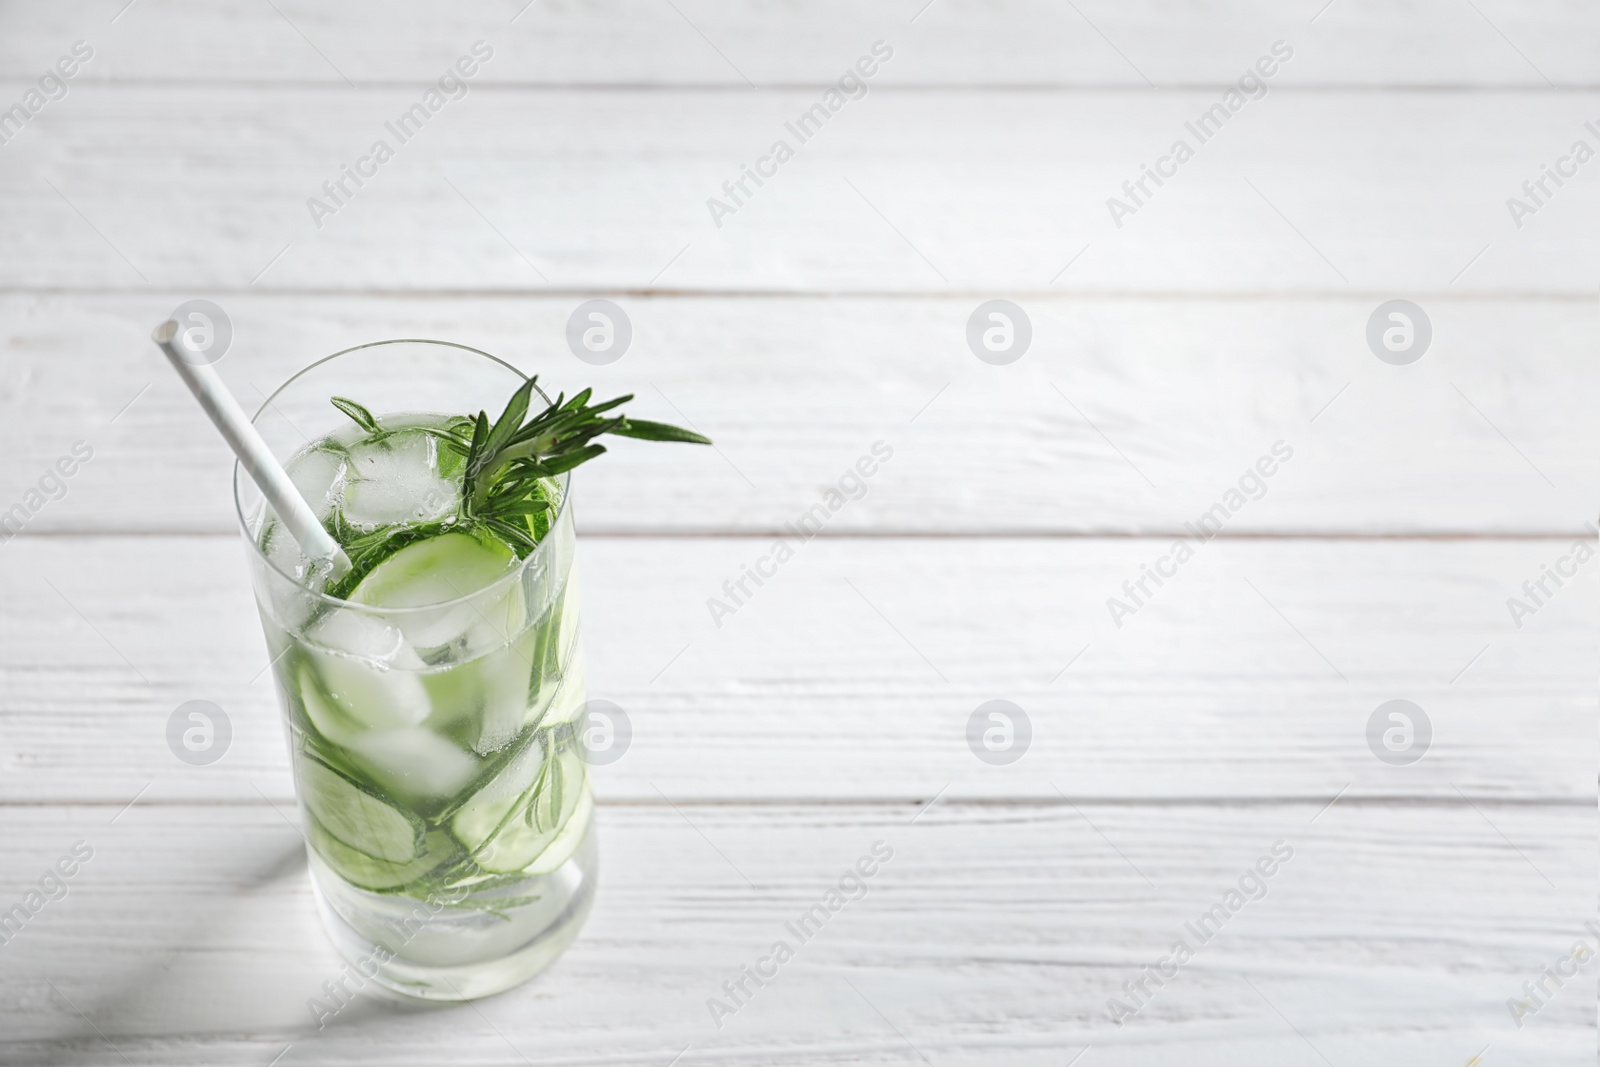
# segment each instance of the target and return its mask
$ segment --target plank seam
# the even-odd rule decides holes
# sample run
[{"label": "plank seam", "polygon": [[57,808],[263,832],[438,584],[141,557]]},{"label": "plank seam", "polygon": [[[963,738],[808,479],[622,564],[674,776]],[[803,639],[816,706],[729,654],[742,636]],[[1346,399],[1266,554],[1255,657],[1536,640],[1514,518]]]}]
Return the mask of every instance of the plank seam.
[{"label": "plank seam", "polygon": [[[1154,96],[1183,93],[1222,93],[1237,87],[1233,81],[1186,81],[1149,85],[1132,82],[909,82],[872,84],[872,92],[887,95],[983,94],[988,95],[1063,95],[1085,93]],[[548,81],[506,80],[472,82],[472,92],[565,95],[583,94],[694,93],[758,96],[795,93],[821,93],[837,87],[834,82],[778,81],[751,86],[740,82],[704,82]],[[1568,82],[1555,86],[1532,82],[1484,83],[1450,82],[1395,83],[1391,82],[1315,82],[1273,85],[1272,92],[1289,95],[1482,94],[1561,96],[1600,92],[1600,82]],[[339,80],[249,78],[114,76],[73,82],[103,88],[183,90],[248,89],[254,90],[311,91],[348,88]],[[425,79],[362,79],[360,90],[394,91],[427,89],[433,83]],[[28,88],[34,81],[0,77],[0,88]]]},{"label": "plank seam", "polygon": [[[1368,303],[1392,298],[1391,290],[1298,290],[1262,291],[1045,289],[1000,286],[978,289],[762,289],[630,287],[603,283],[588,287],[527,287],[443,289],[252,287],[205,286],[208,293],[231,297],[338,300],[361,299],[431,300],[569,298],[601,295],[645,299],[928,301],[981,300],[995,296],[1040,301],[1258,302],[1263,303],[1309,302]],[[1595,305],[1594,290],[1531,290],[1413,289],[1408,295],[1436,303],[1532,302]],[[0,285],[0,297],[163,298],[189,298],[194,287],[131,288],[122,286],[32,286]]]},{"label": "plank seam", "polygon": [[[1250,531],[1224,531],[1208,538],[1208,542],[1256,541],[1361,543],[1500,542],[1561,542],[1594,537],[1580,526],[1565,530],[1485,532],[1441,531],[1392,532]],[[1189,536],[1186,531],[1157,529],[1145,531],[1105,530],[908,530],[889,528],[869,530],[823,530],[811,537],[813,541],[899,540],[1002,541],[1168,541]],[[780,528],[686,528],[682,529],[580,529],[578,533],[584,540],[768,540],[790,535]],[[235,530],[106,528],[102,529],[30,529],[0,541],[0,545],[31,540],[173,538],[234,539],[239,535]]]},{"label": "plank seam", "polygon": [[[941,798],[939,808],[1002,809],[1085,808],[1281,808],[1293,806],[1320,808],[1328,804],[1327,794],[1312,795],[1205,797],[1109,797],[1094,795],[1066,796]],[[722,797],[677,798],[670,802],[648,798],[596,798],[595,803],[603,808],[672,810],[672,806],[702,808],[819,809],[853,808],[926,810],[927,800],[923,797],[866,798]],[[1597,796],[1558,796],[1507,797],[1500,795],[1433,796],[1377,795],[1339,797],[1338,806],[1470,810],[1475,806],[1499,808],[1595,808]],[[281,796],[273,800],[242,798],[179,800],[141,800],[137,809],[192,810],[219,808],[276,809],[279,804],[295,802],[293,796]],[[113,810],[127,807],[127,801],[119,800],[0,800],[0,810],[61,809]]]}]

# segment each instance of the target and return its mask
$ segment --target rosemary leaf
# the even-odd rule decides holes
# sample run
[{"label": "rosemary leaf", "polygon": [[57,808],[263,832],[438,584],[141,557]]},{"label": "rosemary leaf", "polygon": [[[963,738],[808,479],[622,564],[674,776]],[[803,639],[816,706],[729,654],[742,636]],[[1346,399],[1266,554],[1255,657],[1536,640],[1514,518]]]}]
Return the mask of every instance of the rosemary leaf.
[{"label": "rosemary leaf", "polygon": [[336,396],[331,398],[331,403],[339,410],[350,418],[375,439],[381,439],[389,435],[380,425],[368,409],[353,400]]}]

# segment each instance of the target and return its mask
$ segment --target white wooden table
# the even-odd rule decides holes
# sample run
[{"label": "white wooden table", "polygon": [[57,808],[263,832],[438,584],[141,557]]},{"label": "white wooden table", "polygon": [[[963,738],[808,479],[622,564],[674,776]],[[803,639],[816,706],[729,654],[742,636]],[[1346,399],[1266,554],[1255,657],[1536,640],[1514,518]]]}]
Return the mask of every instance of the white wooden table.
[{"label": "white wooden table", "polygon": [[[1594,934],[1597,565],[1587,563],[1518,621],[1506,602],[1570,554],[1596,512],[1597,162],[1587,162],[1516,225],[1505,201],[1595,134],[1600,14],[1576,0],[1384,2],[903,0],[888,4],[594,0],[437,4],[85,0],[0,8],[0,106],[18,102],[81,39],[94,54],[0,151],[0,510],[22,504],[27,523],[0,551],[0,911],[22,903],[77,841],[94,852],[0,949],[0,1062],[24,1064],[885,1064],[1548,1065],[1593,1062],[1594,964],[1517,1025],[1506,1003]],[[340,967],[313,914],[280,726],[229,508],[227,456],[146,337],[177,303],[201,295],[227,309],[237,337],[219,371],[249,401],[318,355],[382,336],[443,337],[502,354],[560,387],[637,392],[639,414],[692,423],[717,438],[716,452],[623,446],[581,477],[580,518],[591,692],[628,710],[633,747],[597,775],[604,872],[599,904],[577,945],[534,983],[478,1004],[429,1008],[370,993],[319,1032],[305,1004]],[[895,856],[720,1029],[706,1005],[878,840]],[[736,613],[715,626],[706,605],[879,440],[894,457]],[[480,39],[494,56],[319,229],[306,205]],[[894,56],[718,228],[706,205],[880,39]],[[1118,228],[1106,206],[1279,40],[1293,57]],[[1119,627],[1107,606],[1280,440],[1294,456]],[[618,363],[586,367],[564,345],[567,316],[592,296],[621,304],[635,336]],[[191,698],[223,706],[234,734],[220,763],[188,767],[167,750],[167,717]],[[1367,346],[1368,316],[1394,298],[1414,300],[1432,321],[1431,347],[1411,365],[1382,363]],[[983,764],[964,741],[969,715],[994,698],[1026,709],[1032,745],[1012,766]],[[967,318],[997,297],[1026,310],[1033,342],[1019,362],[988,366],[967,347]],[[1368,717],[1392,698],[1424,708],[1433,738],[1420,762],[1390,766],[1368,748]],[[1280,840],[1293,855],[1204,947],[1185,930]],[[1182,937],[1196,954],[1119,1027],[1106,1008]],[[94,451],[54,498],[29,492],[79,440]]]}]

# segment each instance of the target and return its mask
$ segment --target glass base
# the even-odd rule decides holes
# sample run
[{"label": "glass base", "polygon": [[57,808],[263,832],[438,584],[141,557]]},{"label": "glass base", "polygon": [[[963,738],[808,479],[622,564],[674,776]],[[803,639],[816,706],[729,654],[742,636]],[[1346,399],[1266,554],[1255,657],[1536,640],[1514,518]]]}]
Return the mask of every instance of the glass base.
[{"label": "glass base", "polygon": [[312,881],[324,927],[337,950],[363,979],[415,998],[438,1001],[463,1001],[496,994],[525,982],[549,966],[575,940],[593,904],[598,878],[598,844],[593,820],[581,845],[563,865],[547,875],[535,877],[516,890],[519,897],[538,897],[530,903],[492,913],[470,908],[471,897],[460,903],[369,892],[345,882],[309,850]]}]

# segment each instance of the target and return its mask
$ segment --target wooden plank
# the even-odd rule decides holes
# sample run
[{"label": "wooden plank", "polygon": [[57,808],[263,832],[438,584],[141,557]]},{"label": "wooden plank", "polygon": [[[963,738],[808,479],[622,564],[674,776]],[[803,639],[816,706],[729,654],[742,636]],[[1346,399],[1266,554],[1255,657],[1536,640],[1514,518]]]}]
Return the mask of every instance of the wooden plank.
[{"label": "wooden plank", "polygon": [[[806,544],[733,614],[713,621],[706,603],[771,547],[763,538],[584,538],[581,550],[589,694],[621,704],[633,722],[633,745],[619,762],[597,771],[598,792],[609,799],[862,797],[925,802],[933,797],[1301,798],[1380,796],[1594,801],[1597,571],[1592,561],[1517,629],[1506,602],[1567,548],[1561,541],[1216,541],[1205,545],[1137,613],[1112,621],[1106,602],[1170,548],[1155,540],[821,539]],[[20,538],[0,550],[0,721],[0,794],[7,801],[146,800],[291,798],[286,752],[239,543],[231,538]],[[165,743],[167,718],[190,699],[216,701],[232,720],[233,745],[221,762],[199,769],[177,761]],[[1365,738],[1369,717],[1391,698],[1416,701],[1432,721],[1433,745],[1421,762],[1399,768],[1378,761]],[[1015,701],[1031,719],[1032,747],[1011,767],[982,764],[965,743],[968,718],[994,698]]]},{"label": "wooden plank", "polygon": [[876,39],[891,41],[898,51],[882,79],[898,85],[1161,85],[1231,81],[1276,39],[1287,39],[1298,48],[1294,78],[1316,84],[1526,86],[1594,84],[1591,56],[1600,42],[1600,24],[1592,7],[1573,0],[1527,4],[1488,2],[1473,7],[1435,0],[1399,5],[1367,0],[1282,5],[1260,0],[1053,4],[1040,0],[918,0],[866,7],[837,0],[801,4],[601,2],[527,5],[525,0],[468,5],[354,3],[333,10],[304,3],[187,5],[149,0],[128,11],[80,0],[13,15],[0,51],[0,67],[16,78],[45,67],[74,39],[87,38],[100,50],[82,77],[120,80],[311,81],[337,84],[434,78],[477,38],[493,42],[497,54],[480,76],[484,81],[558,85],[807,84],[831,81]]},{"label": "wooden plank", "polygon": [[[10,1062],[122,1063],[174,1063],[266,1063],[285,1049],[288,1063],[664,1064],[690,1046],[683,1064],[931,1063],[1062,1064],[1092,1043],[1087,1063],[1263,1063],[1460,1064],[1492,1044],[1494,1063],[1542,1066],[1585,1063],[1593,1054],[1593,1007],[1582,981],[1572,982],[1519,1031],[1504,1004],[1581,938],[1593,948],[1594,812],[1580,809],[1450,805],[1288,805],[1268,810],[1225,806],[941,807],[912,823],[908,808],[837,806],[820,819],[815,808],[621,806],[602,809],[603,882],[597,907],[581,939],[545,978],[480,1005],[426,1008],[365,992],[321,1032],[305,1004],[341,967],[318,931],[297,832],[262,803],[223,808],[137,806],[108,826],[112,808],[0,808],[9,853],[0,898],[11,904],[77,839],[95,849],[61,900],[46,905],[0,953],[0,1053]],[[784,929],[879,840],[894,851],[866,887],[805,944]],[[1119,1030],[1106,1015],[1106,1002],[1184,937],[1196,956]],[[1279,841],[1293,853],[1206,945],[1185,931]],[[719,1030],[705,1002],[782,938],[796,956]]]},{"label": "wooden plank", "polygon": [[[75,38],[95,41],[96,61],[3,152],[0,283],[0,510],[19,500],[76,440],[96,456],[0,555],[0,909],[18,901],[74,839],[93,841],[96,859],[0,953],[0,1061],[36,1063],[1067,1063],[1267,1063],[1414,1064],[1590,1062],[1593,1009],[1571,988],[1518,1030],[1504,1005],[1572,946],[1593,910],[1595,578],[1589,567],[1518,629],[1505,606],[1594,516],[1594,269],[1592,188],[1575,181],[1518,229],[1504,200],[1581,135],[1594,103],[1592,66],[1600,15],[1576,4],[1167,3],[920,0],[891,8],[615,3],[491,7],[65,4],[5,19],[0,59],[8,99]],[[598,778],[606,875],[599,910],[576,949],[544,980],[476,1007],[426,1009],[369,994],[319,1033],[304,1002],[339,970],[314,921],[273,698],[228,511],[225,457],[145,341],[162,309],[202,292],[224,301],[242,329],[223,372],[247,400],[326,350],[388,334],[475,342],[555,379],[641,394],[641,415],[693,422],[717,436],[721,454],[628,448],[584,479],[581,501],[590,691],[627,707],[636,743]],[[473,87],[321,230],[304,202],[478,36],[498,49]],[[1104,202],[1277,37],[1297,47],[1271,91],[1120,229]],[[877,838],[898,850],[882,877],[721,1031],[704,1003]],[[704,202],[878,36],[897,48],[872,88],[719,229]],[[1124,1029],[1106,1019],[1105,1004],[1278,838],[1294,842],[1295,862]],[[1105,603],[1280,438],[1296,460],[1120,628]],[[719,628],[707,602],[879,438],[895,461]],[[629,307],[637,350],[609,369],[568,364],[561,333],[574,304],[601,291]],[[1434,318],[1435,350],[1413,368],[1379,364],[1362,337],[1372,307],[1396,295],[1420,299]],[[988,368],[965,350],[965,320],[990,295],[1022,301],[1037,331],[1027,360]],[[222,763],[194,769],[165,751],[167,715],[196,696],[224,704],[237,733]],[[1018,765],[987,767],[966,750],[967,716],[994,697],[1026,707],[1035,738]],[[1367,750],[1367,717],[1395,696],[1424,705],[1436,735],[1419,764],[1388,767]],[[1477,540],[1337,541],[1318,536],[1463,535]]]},{"label": "wooden plank", "polygon": [[[580,525],[587,533],[770,532],[796,520],[881,440],[894,456],[826,526],[833,533],[1183,533],[1280,440],[1295,454],[1230,521],[1228,534],[1580,534],[1600,487],[1595,310],[1591,301],[1438,299],[1426,302],[1437,340],[1420,362],[1399,368],[1376,360],[1363,337],[1374,300],[1025,299],[1035,336],[1028,354],[1007,367],[984,365],[968,349],[964,332],[979,298],[619,298],[634,327],[633,348],[612,366],[582,365],[565,348],[565,324],[582,297],[385,298],[379,297],[223,296],[237,341],[217,368],[252,409],[293,372],[330,351],[383,337],[447,337],[507,356],[557,389],[636,393],[635,414],[696,425],[716,438],[721,452],[628,443],[580,473]],[[35,508],[26,531],[232,532],[231,457],[147,337],[176,297],[0,297],[0,453],[0,513],[13,506],[80,439],[95,450],[61,499]],[[308,434],[331,408],[292,416]]]},{"label": "wooden plank", "polygon": [[[1600,207],[1593,182],[1567,181],[1532,216],[1514,220],[1506,202],[1584,137],[1596,93],[1279,91],[1247,106],[1204,143],[1185,128],[1218,99],[1217,92],[878,92],[842,110],[804,143],[784,126],[816,102],[816,92],[484,92],[448,106],[404,144],[385,126],[418,101],[417,87],[393,85],[358,94],[344,86],[190,87],[83,84],[6,146],[0,238],[12,252],[0,266],[0,287],[22,290],[273,289],[309,293],[387,290],[883,291],[1036,294],[1052,289],[1106,293],[1351,293],[1379,300],[1442,293],[1556,293],[1589,299],[1600,251],[1575,235],[1595,229]],[[335,198],[321,190],[382,138],[396,154],[360,187]],[[1122,187],[1167,155],[1180,137],[1197,153],[1163,185],[1129,195]],[[771,179],[734,197],[722,187],[758,163]],[[760,164],[779,138],[795,153],[784,165]],[[1113,196],[1138,208],[1131,218],[1108,207]]]}]

